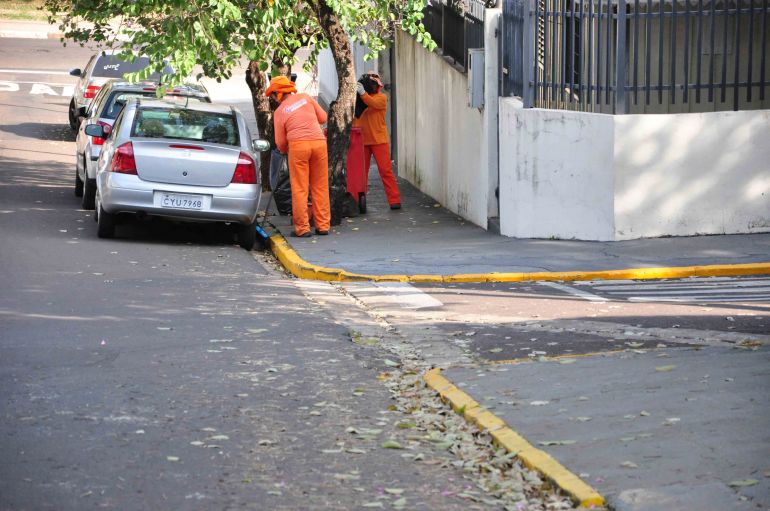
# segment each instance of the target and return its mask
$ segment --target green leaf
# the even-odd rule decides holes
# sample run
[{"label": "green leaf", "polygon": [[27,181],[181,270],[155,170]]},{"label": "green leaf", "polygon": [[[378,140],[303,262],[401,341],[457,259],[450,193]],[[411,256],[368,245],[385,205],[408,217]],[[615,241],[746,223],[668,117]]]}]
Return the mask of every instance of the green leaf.
[{"label": "green leaf", "polygon": [[382,448],[389,449],[403,449],[403,446],[398,442],[394,440],[387,440],[382,444]]},{"label": "green leaf", "polygon": [[732,487],[744,487],[753,486],[759,483],[759,481],[755,479],[745,479],[741,480],[737,480],[733,481],[727,484]]}]

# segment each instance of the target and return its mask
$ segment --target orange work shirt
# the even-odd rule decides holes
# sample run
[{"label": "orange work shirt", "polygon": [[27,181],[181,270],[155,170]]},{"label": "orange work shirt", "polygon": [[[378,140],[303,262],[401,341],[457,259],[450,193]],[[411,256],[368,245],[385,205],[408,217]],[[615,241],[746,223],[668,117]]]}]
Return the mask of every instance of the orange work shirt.
[{"label": "orange work shirt", "polygon": [[313,98],[305,93],[287,95],[274,114],[275,139],[278,150],[285,155],[288,151],[288,142],[298,140],[326,140],[320,125],[327,121],[327,114]]},{"label": "orange work shirt", "polygon": [[362,100],[367,106],[360,117],[353,120],[353,127],[360,127],[362,131],[364,145],[374,145],[388,143],[389,141],[385,117],[388,101],[386,94],[379,92],[374,94],[365,93],[360,96]]}]

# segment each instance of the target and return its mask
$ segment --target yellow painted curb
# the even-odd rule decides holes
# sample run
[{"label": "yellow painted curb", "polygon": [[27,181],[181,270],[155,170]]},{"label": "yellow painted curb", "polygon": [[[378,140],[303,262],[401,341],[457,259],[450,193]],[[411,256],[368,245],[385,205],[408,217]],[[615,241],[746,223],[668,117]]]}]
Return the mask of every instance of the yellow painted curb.
[{"label": "yellow painted curb", "polygon": [[583,508],[605,507],[605,499],[595,490],[545,452],[532,446],[526,439],[508,427],[504,421],[482,407],[468,395],[456,387],[440,373],[440,369],[432,369],[425,374],[424,379],[429,386],[439,393],[441,397],[449,402],[454,410],[458,412],[462,411],[465,419],[475,424],[482,430],[488,430],[495,441],[509,452],[515,453],[525,466],[540,473],[561,489]]},{"label": "yellow painted curb", "polygon": [[296,277],[309,280],[358,282],[363,281],[386,282],[441,283],[462,283],[545,281],[614,280],[636,280],[728,276],[761,275],[770,274],[770,262],[677,267],[637,268],[613,270],[556,272],[536,272],[439,275],[373,275],[352,273],[342,269],[322,267],[309,263],[302,259],[281,234],[277,233],[270,236],[270,245],[274,254],[285,268]]}]

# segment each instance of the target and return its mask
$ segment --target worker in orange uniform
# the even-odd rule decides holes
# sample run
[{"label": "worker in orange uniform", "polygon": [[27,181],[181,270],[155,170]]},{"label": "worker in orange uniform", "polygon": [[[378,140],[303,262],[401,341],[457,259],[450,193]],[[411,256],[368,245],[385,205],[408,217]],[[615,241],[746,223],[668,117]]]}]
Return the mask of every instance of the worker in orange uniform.
[{"label": "worker in orange uniform", "polygon": [[292,196],[292,212],[294,228],[292,237],[311,237],[307,208],[308,192],[312,195],[312,211],[317,235],[328,235],[331,220],[328,179],[328,156],[326,139],[320,125],[326,122],[327,114],[313,98],[303,93],[297,94],[296,85],[285,76],[279,76],[272,79],[264,94],[279,104],[274,114],[275,139],[278,150],[282,153],[287,154]]},{"label": "worker in orange uniform", "polygon": [[394,210],[401,208],[400,194],[396,178],[393,173],[390,156],[389,139],[385,117],[388,101],[387,96],[381,92],[383,85],[377,73],[370,72],[363,75],[357,86],[357,94],[365,106],[362,114],[353,120],[353,127],[360,127],[362,131],[365,154],[364,159],[367,171],[373,154],[374,156],[390,208]]}]

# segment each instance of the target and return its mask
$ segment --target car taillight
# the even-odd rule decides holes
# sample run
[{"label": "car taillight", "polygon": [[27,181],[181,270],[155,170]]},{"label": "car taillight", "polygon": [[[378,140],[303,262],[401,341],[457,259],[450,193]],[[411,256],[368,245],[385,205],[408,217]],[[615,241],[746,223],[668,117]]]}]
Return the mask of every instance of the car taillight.
[{"label": "car taillight", "polygon": [[118,147],[112,159],[111,171],[114,172],[128,174],[137,175],[136,165],[134,157],[133,146],[131,142],[128,142]]},{"label": "car taillight", "polygon": [[[105,135],[108,135],[112,128],[112,126],[102,121],[97,121],[97,124],[103,127]],[[92,145],[103,145],[107,138],[97,137],[92,137]]]},{"label": "car taillight", "polygon": [[86,99],[90,99],[94,98],[96,94],[99,90],[101,86],[95,85],[89,85],[84,92],[84,98]]},{"label": "car taillight", "polygon": [[256,166],[254,161],[250,156],[243,152],[241,152],[232,178],[231,183],[256,184]]}]

